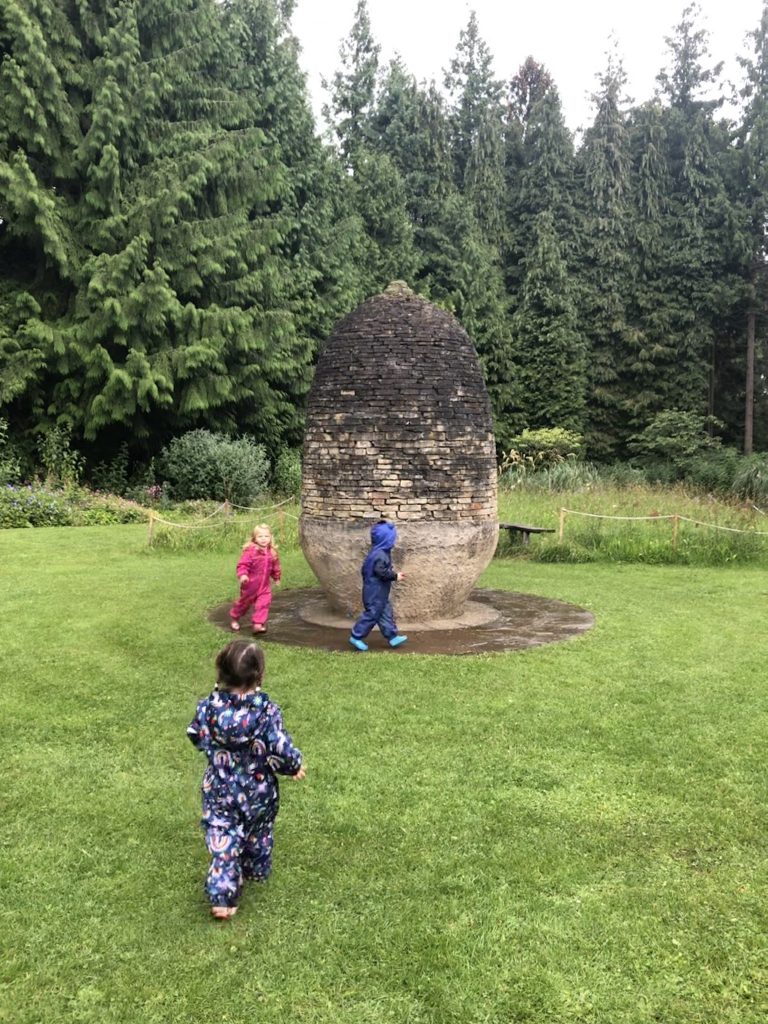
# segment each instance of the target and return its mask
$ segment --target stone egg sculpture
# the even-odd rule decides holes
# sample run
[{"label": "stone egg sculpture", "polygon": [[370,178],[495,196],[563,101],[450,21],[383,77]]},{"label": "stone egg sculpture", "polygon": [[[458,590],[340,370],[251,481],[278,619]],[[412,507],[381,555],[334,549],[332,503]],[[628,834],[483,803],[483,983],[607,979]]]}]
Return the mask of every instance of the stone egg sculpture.
[{"label": "stone egg sculpture", "polygon": [[304,555],[319,580],[333,612],[348,617],[361,611],[361,562],[368,548],[370,526],[381,517],[394,521],[400,536],[393,555],[396,568],[406,574],[406,580],[392,586],[392,599],[399,622],[414,624],[460,618],[475,582],[493,556],[498,539],[496,464],[490,404],[473,342],[454,317],[412,292],[403,282],[394,282],[381,294],[368,299],[336,325],[320,356],[308,400],[302,474],[302,511],[298,527]]}]

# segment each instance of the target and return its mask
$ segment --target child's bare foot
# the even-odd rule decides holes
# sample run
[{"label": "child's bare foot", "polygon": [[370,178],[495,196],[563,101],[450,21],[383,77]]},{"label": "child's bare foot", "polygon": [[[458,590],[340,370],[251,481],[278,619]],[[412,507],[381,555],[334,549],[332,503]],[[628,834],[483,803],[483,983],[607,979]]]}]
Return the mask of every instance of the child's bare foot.
[{"label": "child's bare foot", "polygon": [[238,621],[233,619],[234,620],[231,620],[230,626],[231,630],[236,632],[240,630],[240,625]]},{"label": "child's bare foot", "polygon": [[223,920],[229,919],[235,915],[237,911],[237,907],[211,906],[211,912],[216,919]]}]

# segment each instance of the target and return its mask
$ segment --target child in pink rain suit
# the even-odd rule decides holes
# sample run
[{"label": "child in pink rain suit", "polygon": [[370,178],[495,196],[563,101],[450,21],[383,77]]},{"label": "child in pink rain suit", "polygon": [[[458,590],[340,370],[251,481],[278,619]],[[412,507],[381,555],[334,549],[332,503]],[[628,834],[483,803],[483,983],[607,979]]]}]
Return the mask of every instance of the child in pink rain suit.
[{"label": "child in pink rain suit", "polygon": [[271,581],[280,582],[281,570],[278,554],[274,545],[270,527],[266,524],[260,524],[254,528],[250,542],[245,545],[236,570],[241,586],[239,599],[233,606],[230,612],[232,631],[240,630],[239,620],[253,605],[252,624],[254,633],[264,633],[272,598]]}]

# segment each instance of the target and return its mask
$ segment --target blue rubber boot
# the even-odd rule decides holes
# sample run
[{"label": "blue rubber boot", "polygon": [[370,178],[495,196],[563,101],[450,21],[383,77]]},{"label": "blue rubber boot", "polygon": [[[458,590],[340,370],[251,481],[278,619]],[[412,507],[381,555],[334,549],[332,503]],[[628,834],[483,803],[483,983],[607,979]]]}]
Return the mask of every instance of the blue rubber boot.
[{"label": "blue rubber boot", "polygon": [[393,648],[398,647],[403,644],[407,641],[408,637],[404,635],[396,635],[389,640],[389,646]]},{"label": "blue rubber boot", "polygon": [[368,645],[361,640],[353,636],[349,636],[349,643],[358,650],[363,652],[368,650]]}]

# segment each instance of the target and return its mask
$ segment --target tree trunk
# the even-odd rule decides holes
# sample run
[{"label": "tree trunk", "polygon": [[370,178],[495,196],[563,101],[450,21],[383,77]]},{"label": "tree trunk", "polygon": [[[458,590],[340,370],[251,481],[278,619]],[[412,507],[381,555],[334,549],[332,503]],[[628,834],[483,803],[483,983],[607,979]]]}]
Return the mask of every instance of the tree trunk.
[{"label": "tree trunk", "polygon": [[754,390],[755,352],[755,341],[756,311],[752,308],[748,311],[747,328],[746,379],[745,423],[743,451],[745,455],[751,454],[753,449]]}]

